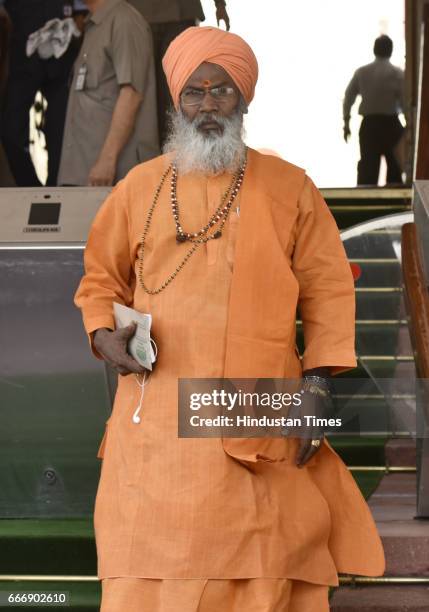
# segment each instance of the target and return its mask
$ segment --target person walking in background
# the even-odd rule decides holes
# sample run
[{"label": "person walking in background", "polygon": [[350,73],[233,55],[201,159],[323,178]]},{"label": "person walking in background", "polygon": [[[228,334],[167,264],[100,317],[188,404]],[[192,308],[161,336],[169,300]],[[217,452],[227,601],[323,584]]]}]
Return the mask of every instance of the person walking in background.
[{"label": "person walking in background", "polygon": [[108,186],[123,178],[132,167],[159,154],[156,107],[156,88],[150,27],[139,13],[124,0],[85,0],[91,14],[85,25],[84,41],[75,64],[68,105],[61,161],[58,181],[60,185],[73,185]]},{"label": "person walking in background", "polygon": [[[159,137],[162,146],[167,135],[168,121],[167,111],[172,107],[172,101],[162,65],[162,59],[171,41],[188,27],[195,26],[197,22],[204,21],[205,17],[200,0],[128,0],[144,17],[150,25],[152,30],[157,86],[157,102]],[[226,30],[230,30],[230,20],[226,8],[226,0],[214,0],[216,8],[216,16],[218,25],[224,20]]]},{"label": "person walking in background", "polygon": [[387,184],[402,184],[402,170],[394,150],[400,142],[404,129],[397,115],[404,111],[404,72],[389,61],[393,50],[393,42],[386,34],[375,39],[374,48],[375,61],[357,69],[346,89],[343,104],[344,130],[344,140],[348,141],[350,134],[350,113],[357,96],[361,96],[362,100],[358,111],[363,117],[359,133],[360,151],[361,156],[358,166],[357,181],[358,185],[377,185],[379,173],[381,157],[385,157],[387,165]]},{"label": "person walking in background", "polygon": [[37,52],[28,57],[26,53],[27,41],[30,35],[44,26],[48,21],[56,18],[63,19],[71,16],[73,11],[72,1],[59,0],[0,0],[10,17],[12,28],[9,59],[9,71],[5,94],[2,122],[2,140],[12,173],[18,186],[41,186],[29,152],[29,131],[30,127],[29,112],[34,103],[36,94],[39,90],[47,102],[47,107],[43,127],[48,155],[48,170],[47,185],[52,186],[56,184],[68,94],[68,82],[71,68],[78,52],[78,41],[74,40],[60,58],[52,57],[43,60]]}]

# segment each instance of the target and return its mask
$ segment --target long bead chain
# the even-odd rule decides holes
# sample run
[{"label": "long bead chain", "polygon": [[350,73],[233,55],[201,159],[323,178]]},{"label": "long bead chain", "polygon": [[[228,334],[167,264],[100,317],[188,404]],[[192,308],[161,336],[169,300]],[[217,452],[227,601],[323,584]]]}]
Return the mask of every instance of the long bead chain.
[{"label": "long bead chain", "polygon": [[[246,164],[246,159],[238,172],[234,175],[232,183],[225,193],[220,204],[206,226],[196,233],[184,233],[179,221],[179,211],[177,199],[177,170],[172,164],[168,167],[162,176],[159,184],[155,192],[154,199],[148,214],[143,231],[139,256],[138,273],[139,281],[142,288],[145,292],[151,295],[155,295],[159,293],[169,285],[174,279],[200,245],[205,243],[212,239],[218,238],[222,235],[222,231],[232,205],[238,193],[243,181]],[[154,210],[157,204],[163,186],[170,171],[172,171],[171,188],[171,198],[172,202],[173,216],[176,226],[176,238],[177,242],[181,242],[188,241],[193,243],[191,247],[177,267],[157,289],[152,289],[148,288],[144,281],[143,277],[144,255],[147,235],[149,230]],[[207,232],[221,220],[218,230],[213,234],[207,235]],[[228,198],[227,204],[223,203]]]},{"label": "long bead chain", "polygon": [[[213,234],[208,239],[218,239],[222,234],[222,229],[227,217],[232,204],[236,197],[241,186],[243,180],[246,164],[246,160],[234,176],[231,184],[222,198],[221,203],[215,211],[209,221],[202,229],[197,232],[193,233],[184,232],[179,220],[179,206],[177,198],[177,169],[173,165],[171,181],[171,201],[173,217],[175,221],[176,229],[176,241],[183,242],[187,240],[193,242],[200,236],[204,236],[212,227],[222,219],[221,227]],[[225,203],[229,195],[229,198],[226,204]]]}]

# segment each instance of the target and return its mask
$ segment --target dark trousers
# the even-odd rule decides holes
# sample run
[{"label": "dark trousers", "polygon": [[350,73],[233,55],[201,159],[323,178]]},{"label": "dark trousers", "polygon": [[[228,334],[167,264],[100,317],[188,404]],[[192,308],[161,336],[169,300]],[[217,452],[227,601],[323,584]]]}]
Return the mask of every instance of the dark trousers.
[{"label": "dark trousers", "polygon": [[394,150],[402,137],[404,129],[397,116],[398,115],[368,115],[363,117],[359,133],[360,150],[361,158],[358,164],[358,176],[357,181],[358,185],[377,185],[380,167],[381,157],[384,156],[387,164],[387,184],[398,184],[402,183],[402,170],[396,157]]},{"label": "dark trousers", "polygon": [[157,106],[158,118],[159,140],[162,147],[167,134],[168,124],[167,112],[172,107],[172,102],[165,75],[162,68],[162,59],[171,41],[187,28],[195,25],[195,20],[186,20],[186,21],[152,24],[151,25],[153,41],[157,88]]},{"label": "dark trousers", "polygon": [[47,185],[52,186],[56,185],[57,176],[59,165],[68,95],[69,76],[78,48],[73,44],[61,58],[40,59],[37,53],[27,59],[20,44],[19,48],[12,49],[10,60],[9,75],[5,97],[2,121],[2,141],[9,164],[17,186],[41,186],[34,168],[29,151],[29,112],[33,104],[37,91],[41,91],[47,102],[47,109],[43,128],[48,154],[48,172]]}]

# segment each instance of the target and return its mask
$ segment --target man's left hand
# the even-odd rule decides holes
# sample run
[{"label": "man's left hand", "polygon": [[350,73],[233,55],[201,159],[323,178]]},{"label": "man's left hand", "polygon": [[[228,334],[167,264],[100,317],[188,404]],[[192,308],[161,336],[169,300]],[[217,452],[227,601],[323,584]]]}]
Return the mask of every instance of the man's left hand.
[{"label": "man's left hand", "polygon": [[[304,416],[315,418],[311,420],[326,418],[326,401],[324,397],[305,391],[302,396],[302,402],[300,408],[300,417],[303,424],[300,437],[299,445],[295,461],[298,467],[303,467],[320,449],[323,443],[324,431],[322,427],[313,422],[307,425]],[[317,447],[311,442],[319,439],[320,443]]]},{"label": "man's left hand", "polygon": [[[284,434],[289,437],[295,437],[299,438],[299,443],[297,453],[295,458],[295,462],[298,467],[302,467],[313,457],[318,453],[322,445],[324,437],[324,429],[316,420],[328,417],[328,408],[330,404],[330,399],[309,391],[304,391],[301,396],[301,402],[300,406],[294,406],[288,413],[288,418],[293,418],[298,419],[302,426],[296,427],[287,427]],[[317,446],[312,441],[321,441]]]},{"label": "man's left hand", "polygon": [[217,24],[219,28],[220,22],[222,20],[223,20],[225,24],[227,32],[228,31],[230,30],[230,21],[229,16],[226,9],[226,5],[220,4],[216,7],[216,14]]},{"label": "man's left hand", "polygon": [[[301,468],[315,455],[319,452],[323,443],[323,438],[314,438],[312,439],[301,439],[295,462],[297,467]],[[320,442],[318,446],[312,445],[312,440]]]},{"label": "man's left hand", "polygon": [[116,173],[116,160],[110,157],[105,156],[101,156],[94,165],[89,173],[88,182],[88,186],[109,186],[113,185]]}]

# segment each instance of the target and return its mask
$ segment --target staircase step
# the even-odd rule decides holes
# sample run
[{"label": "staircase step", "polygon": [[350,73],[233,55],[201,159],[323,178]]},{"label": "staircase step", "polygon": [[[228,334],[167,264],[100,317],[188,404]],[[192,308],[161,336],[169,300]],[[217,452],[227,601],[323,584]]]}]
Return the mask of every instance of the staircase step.
[{"label": "staircase step", "polygon": [[[392,473],[384,476],[376,491],[371,497],[369,504],[383,543],[386,559],[386,576],[408,576],[429,577],[429,521],[415,519],[416,509],[416,474],[408,473]],[[429,610],[429,598],[426,609]]]},{"label": "staircase step", "polygon": [[337,436],[327,436],[331,445],[347,465],[381,466],[385,466],[385,456],[384,449],[387,438],[381,437],[359,437]]},{"label": "staircase step", "polygon": [[405,439],[392,439],[388,441],[385,448],[386,462],[389,466],[416,466],[416,441],[410,438]]},{"label": "staircase step", "polygon": [[370,204],[379,205],[410,205],[412,197],[412,190],[409,186],[387,187],[378,187],[372,186],[370,187],[339,187],[333,187],[321,188],[321,192],[325,200],[328,204],[339,205],[366,205]]},{"label": "staircase step", "polygon": [[[362,346],[362,352],[364,348],[367,355],[380,353],[384,355],[395,355],[398,343],[398,336],[401,332],[401,329],[405,329],[408,337],[407,323],[399,323],[396,325],[386,325],[382,322],[376,324],[358,323],[356,327],[357,342]],[[297,331],[297,336],[300,346],[304,345],[303,335],[303,331],[300,326]]]},{"label": "staircase step", "polygon": [[360,273],[358,277],[355,281],[356,287],[389,287],[394,288],[401,287],[402,283],[402,274],[399,260],[391,258],[370,259],[369,263],[365,263],[365,259],[350,258],[354,263],[355,270],[359,269]]},{"label": "staircase step", "polygon": [[358,205],[354,205],[329,204],[329,207],[335,219],[340,230],[352,227],[353,226],[380,217],[410,211],[410,207],[406,205],[398,205],[394,204],[390,205],[376,204],[368,206],[365,201],[365,203]]},{"label": "staircase step", "polygon": [[405,356],[401,356],[397,359],[393,356],[386,355],[368,356],[363,355],[363,359],[359,358],[358,367],[354,369],[338,375],[338,378],[367,378],[370,372],[371,378],[392,378],[399,377],[411,379],[415,378],[415,367],[412,355]]},{"label": "staircase step", "polygon": [[383,476],[383,473],[377,472],[373,472],[354,470],[351,473],[355,480],[363,496],[367,499],[371,496],[378,486]]},{"label": "staircase step", "polygon": [[356,292],[356,319],[361,320],[369,319],[373,320],[377,319],[384,320],[400,319],[404,318],[404,310],[402,293],[397,291],[389,291],[377,292],[368,291],[366,292]]},{"label": "staircase step", "polygon": [[330,606],[331,612],[428,612],[429,608],[429,585],[396,585],[386,584],[381,586],[347,587],[341,587],[336,589],[330,601]]},{"label": "staircase step", "polygon": [[96,553],[92,518],[86,519],[0,519],[0,574],[8,575],[15,574],[96,575]]}]

